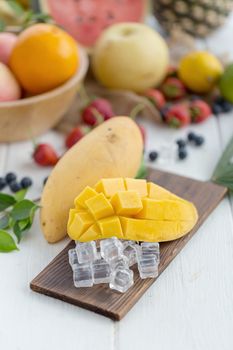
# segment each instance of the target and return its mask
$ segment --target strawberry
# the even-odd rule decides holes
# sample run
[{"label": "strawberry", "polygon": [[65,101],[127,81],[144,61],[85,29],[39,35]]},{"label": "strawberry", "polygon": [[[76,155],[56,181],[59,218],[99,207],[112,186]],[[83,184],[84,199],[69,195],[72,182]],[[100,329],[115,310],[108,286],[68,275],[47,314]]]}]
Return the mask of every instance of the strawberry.
[{"label": "strawberry", "polygon": [[91,128],[85,125],[81,125],[72,129],[70,133],[67,136],[65,142],[66,147],[69,148],[70,148],[76,143],[84,136],[91,131]]},{"label": "strawberry", "polygon": [[143,145],[145,145],[146,139],[146,129],[144,128],[145,127],[139,124],[137,124],[141,132],[142,137],[143,141]]},{"label": "strawberry", "polygon": [[172,77],[168,77],[162,84],[160,88],[166,98],[171,99],[178,99],[184,97],[186,93],[186,89],[184,85],[178,78]]},{"label": "strawberry", "polygon": [[157,89],[149,89],[145,91],[143,95],[147,98],[160,110],[165,104],[166,102],[163,93]]},{"label": "strawberry", "polygon": [[87,124],[93,126],[101,123],[109,119],[114,116],[114,111],[113,113],[112,107],[109,101],[103,98],[96,98],[86,107],[84,109],[82,113],[82,120]]},{"label": "strawberry", "polygon": [[198,100],[191,101],[190,104],[190,110],[192,122],[196,123],[200,123],[207,119],[211,116],[212,112],[211,107],[204,101],[200,99],[196,99]]},{"label": "strawberry", "polygon": [[190,124],[191,120],[189,108],[184,104],[183,104],[179,103],[181,104],[176,104],[172,106],[166,111],[165,115],[165,119],[166,123],[172,127],[177,128],[185,126],[189,124]]},{"label": "strawberry", "polygon": [[44,143],[45,144],[38,144],[35,148],[33,154],[33,158],[37,164],[41,165],[42,166],[52,166],[56,164],[59,159],[59,158],[56,152],[52,146]]}]

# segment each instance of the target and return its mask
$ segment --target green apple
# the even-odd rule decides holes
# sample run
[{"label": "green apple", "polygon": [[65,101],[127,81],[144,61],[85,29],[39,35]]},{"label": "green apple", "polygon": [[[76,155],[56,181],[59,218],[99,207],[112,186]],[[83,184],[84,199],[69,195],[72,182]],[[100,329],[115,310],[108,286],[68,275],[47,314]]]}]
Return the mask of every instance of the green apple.
[{"label": "green apple", "polygon": [[233,103],[233,64],[230,64],[225,70],[219,82],[219,88],[222,96],[227,100],[232,103]]},{"label": "green apple", "polygon": [[167,44],[161,36],[153,29],[143,24],[128,22],[113,25],[105,30],[97,41],[92,56],[92,65],[95,76],[105,86],[111,88],[132,90],[136,92],[142,92],[151,87],[155,87],[162,81],[166,74],[169,62],[169,56]]}]

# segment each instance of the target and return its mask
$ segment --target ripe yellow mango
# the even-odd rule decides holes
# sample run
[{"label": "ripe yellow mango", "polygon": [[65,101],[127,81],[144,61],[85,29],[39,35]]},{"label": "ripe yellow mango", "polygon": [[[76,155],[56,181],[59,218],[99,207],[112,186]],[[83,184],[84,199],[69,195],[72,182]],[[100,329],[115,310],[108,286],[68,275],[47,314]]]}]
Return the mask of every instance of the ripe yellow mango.
[{"label": "ripe yellow mango", "polygon": [[[118,190],[119,186],[113,184],[121,183],[112,179],[105,179],[99,182],[95,188],[102,192],[88,199],[84,203],[88,217],[87,224],[85,219],[78,229],[74,224],[77,214],[74,209],[71,209],[67,227],[68,234],[72,238],[82,242],[115,236],[121,239],[157,242],[173,240],[178,238],[186,234],[193,228],[197,221],[198,215],[196,208],[192,203],[181,198],[175,195],[163,188],[153,183],[146,183],[146,180],[139,180],[127,178],[122,180],[124,184],[124,190]],[[111,182],[116,192],[111,191]],[[88,225],[88,229],[85,231],[84,225]],[[110,190],[113,196],[109,199]],[[90,219],[91,215],[93,222]]]},{"label": "ripe yellow mango", "polygon": [[100,180],[104,178],[135,177],[140,165],[142,156],[143,144],[141,133],[136,123],[127,117],[122,117],[118,116],[109,120],[97,127],[66,152],[53,169],[43,190],[41,201],[40,220],[43,233],[47,241],[52,243],[58,241],[66,236],[67,232],[66,228],[69,214],[69,210],[73,207],[75,198],[89,185],[93,190],[94,185]]}]

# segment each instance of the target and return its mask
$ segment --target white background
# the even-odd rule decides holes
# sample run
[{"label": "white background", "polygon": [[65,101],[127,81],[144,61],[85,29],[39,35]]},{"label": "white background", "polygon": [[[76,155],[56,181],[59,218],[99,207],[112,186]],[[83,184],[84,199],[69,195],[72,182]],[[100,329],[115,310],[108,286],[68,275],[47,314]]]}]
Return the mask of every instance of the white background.
[{"label": "white background", "polygon": [[[233,201],[227,196],[178,256],[123,320],[117,323],[88,311],[33,292],[29,289],[29,283],[56,255],[67,244],[68,239],[52,246],[47,244],[41,234],[37,218],[32,230],[22,241],[19,252],[0,254],[0,350],[43,350],[60,349],[75,350],[79,349],[92,350],[124,350],[148,348],[162,350],[233,350]],[[206,145],[200,149],[191,148],[189,158],[182,162],[177,162],[160,168],[205,181],[210,178],[222,151],[233,133],[233,113],[217,117],[213,117],[206,123],[178,131],[146,123],[148,134],[147,150],[156,149],[162,140],[173,140],[186,135],[190,128],[206,138]],[[49,170],[39,168],[30,161],[32,146],[30,142],[8,145],[0,145],[0,174],[4,174],[8,171],[16,171],[20,176],[29,175],[33,177],[35,185],[30,194],[32,198],[38,197],[42,188],[42,181]],[[233,17],[231,17],[225,26],[205,40],[199,43],[200,47],[205,47],[218,54],[229,52],[233,59]],[[52,142],[58,150],[63,151],[63,138],[54,132],[49,132],[38,140]]]}]

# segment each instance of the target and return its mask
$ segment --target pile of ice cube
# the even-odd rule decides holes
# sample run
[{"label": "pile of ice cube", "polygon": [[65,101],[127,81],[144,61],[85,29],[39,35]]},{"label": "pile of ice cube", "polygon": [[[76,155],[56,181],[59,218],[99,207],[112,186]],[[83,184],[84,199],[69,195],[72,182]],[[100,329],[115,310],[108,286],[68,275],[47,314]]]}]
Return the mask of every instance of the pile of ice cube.
[{"label": "pile of ice cube", "polygon": [[158,276],[159,254],[159,244],[157,243],[144,242],[140,245],[133,241],[124,241],[113,237],[100,241],[100,250],[98,250],[95,241],[86,242],[84,243],[76,242],[76,248],[68,250],[69,262],[73,271],[73,279],[75,287],[90,287],[94,284],[105,283],[109,283],[110,288],[123,293],[127,291],[134,283],[133,276],[133,271],[129,268],[137,263],[140,276],[142,279],[149,278],[154,278]]}]

